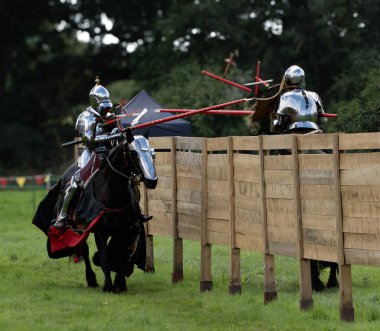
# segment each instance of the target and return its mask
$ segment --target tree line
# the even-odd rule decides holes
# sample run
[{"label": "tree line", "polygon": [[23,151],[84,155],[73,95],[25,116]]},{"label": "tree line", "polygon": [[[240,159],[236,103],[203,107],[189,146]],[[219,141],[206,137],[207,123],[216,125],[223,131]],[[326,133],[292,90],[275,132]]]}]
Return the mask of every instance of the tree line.
[{"label": "tree line", "polygon": [[[380,10],[380,2],[375,0],[348,0],[328,1],[274,0],[270,1],[250,0],[156,0],[131,0],[127,2],[112,0],[50,0],[46,1],[2,0],[0,6],[2,52],[0,64],[0,103],[2,116],[0,173],[10,175],[22,172],[60,171],[72,161],[72,150],[62,150],[61,143],[73,139],[75,118],[88,104],[88,93],[94,83],[95,76],[100,75],[102,84],[109,88],[114,104],[121,99],[130,99],[143,88],[166,108],[198,108],[248,96],[245,92],[216,82],[199,73],[204,69],[241,83],[253,81],[257,60],[261,60],[261,75],[278,83],[287,67],[295,63],[305,69],[307,88],[320,94],[327,112],[338,113],[338,120],[331,120],[325,128],[326,132],[362,132],[378,130],[380,118],[379,88],[380,84],[380,26],[377,21]],[[265,133],[265,126],[252,128],[247,118],[196,115],[191,119],[195,136],[220,136]],[[234,53],[234,64],[226,71],[225,59]]]}]

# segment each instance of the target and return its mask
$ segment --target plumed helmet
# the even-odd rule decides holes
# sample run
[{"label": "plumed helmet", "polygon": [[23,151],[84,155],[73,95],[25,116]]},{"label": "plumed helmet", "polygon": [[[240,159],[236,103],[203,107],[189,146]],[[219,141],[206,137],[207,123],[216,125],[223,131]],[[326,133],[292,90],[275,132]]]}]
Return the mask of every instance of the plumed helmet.
[{"label": "plumed helmet", "polygon": [[111,102],[109,93],[107,89],[98,83],[100,83],[98,76],[95,81],[96,85],[92,88],[89,94],[90,106],[100,114],[103,115],[113,106],[112,102]]},{"label": "plumed helmet", "polygon": [[305,84],[305,73],[303,69],[296,65],[292,65],[286,70],[285,75],[285,81],[287,85],[292,85],[301,86]]}]

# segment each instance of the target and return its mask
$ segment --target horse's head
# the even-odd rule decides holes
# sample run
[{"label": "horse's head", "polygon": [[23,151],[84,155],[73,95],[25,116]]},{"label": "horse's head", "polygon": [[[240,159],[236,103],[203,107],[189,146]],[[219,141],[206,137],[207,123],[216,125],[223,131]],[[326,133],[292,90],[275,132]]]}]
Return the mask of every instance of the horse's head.
[{"label": "horse's head", "polygon": [[139,173],[143,176],[143,180],[146,188],[153,189],[156,187],[158,179],[155,168],[154,163],[154,158],[155,156],[154,149],[150,147],[148,140],[144,137],[140,135],[132,136],[131,134],[127,134],[127,141],[129,149],[132,162]]}]

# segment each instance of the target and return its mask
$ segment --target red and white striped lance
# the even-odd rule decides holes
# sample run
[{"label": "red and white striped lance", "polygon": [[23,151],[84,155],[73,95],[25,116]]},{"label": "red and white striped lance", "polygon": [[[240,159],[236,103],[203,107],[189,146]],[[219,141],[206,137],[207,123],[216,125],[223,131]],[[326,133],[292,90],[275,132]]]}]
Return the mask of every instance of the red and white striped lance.
[{"label": "red and white striped lance", "polygon": [[143,123],[134,125],[127,128],[125,130],[130,129],[128,130],[133,130],[151,126],[181,118],[188,117],[193,115],[202,113],[206,113],[210,111],[245,102],[253,100],[252,98],[245,98],[241,99],[235,100],[232,101],[207,107],[198,109],[196,110],[192,110],[179,114],[160,119],[155,120],[148,122]]}]

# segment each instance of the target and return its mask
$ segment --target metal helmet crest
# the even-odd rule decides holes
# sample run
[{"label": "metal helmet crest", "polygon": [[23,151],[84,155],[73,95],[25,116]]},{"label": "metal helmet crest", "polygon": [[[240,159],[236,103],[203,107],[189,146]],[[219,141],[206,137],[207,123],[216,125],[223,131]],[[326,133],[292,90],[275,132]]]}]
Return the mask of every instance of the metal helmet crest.
[{"label": "metal helmet crest", "polygon": [[110,109],[113,105],[110,99],[110,95],[107,89],[101,85],[100,86],[100,81],[98,75],[95,80],[95,85],[91,90],[89,94],[90,106],[100,114],[103,115]]}]

